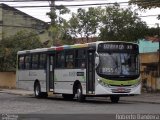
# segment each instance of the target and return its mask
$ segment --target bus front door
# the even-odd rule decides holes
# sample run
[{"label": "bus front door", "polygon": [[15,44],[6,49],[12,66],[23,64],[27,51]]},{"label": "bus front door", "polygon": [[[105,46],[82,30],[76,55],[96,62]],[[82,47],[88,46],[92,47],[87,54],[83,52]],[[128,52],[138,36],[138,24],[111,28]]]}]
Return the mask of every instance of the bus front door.
[{"label": "bus front door", "polygon": [[95,55],[95,51],[93,50],[89,50],[88,53],[88,59],[87,74],[87,94],[93,94],[95,90],[95,70],[94,72],[95,66],[95,61],[94,63]]},{"label": "bus front door", "polygon": [[54,60],[55,56],[54,58],[55,55],[54,54],[50,54],[48,55],[47,64],[47,74],[48,78],[47,76],[48,81],[48,85],[49,91],[53,91],[54,89]]}]

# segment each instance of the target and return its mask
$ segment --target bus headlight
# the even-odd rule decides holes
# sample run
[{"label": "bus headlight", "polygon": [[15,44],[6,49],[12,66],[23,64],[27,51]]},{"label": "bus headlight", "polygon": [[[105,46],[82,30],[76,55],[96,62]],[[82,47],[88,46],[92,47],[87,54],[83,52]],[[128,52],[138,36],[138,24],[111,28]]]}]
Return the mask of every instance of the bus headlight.
[{"label": "bus headlight", "polygon": [[98,83],[105,87],[109,87],[109,86],[106,82],[101,79],[97,79]]}]

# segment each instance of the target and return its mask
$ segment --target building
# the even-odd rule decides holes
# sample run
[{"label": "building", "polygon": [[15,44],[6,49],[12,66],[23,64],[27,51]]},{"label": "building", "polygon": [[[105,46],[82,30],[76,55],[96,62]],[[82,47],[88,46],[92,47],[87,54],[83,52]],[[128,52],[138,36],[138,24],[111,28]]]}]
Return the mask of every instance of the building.
[{"label": "building", "polygon": [[139,40],[139,47],[140,53],[141,69],[141,74],[143,85],[144,88],[145,86],[148,90],[149,91],[155,91],[160,90],[160,79],[159,75],[160,76],[159,72],[160,68],[160,61],[159,46],[159,42],[156,42],[143,39],[144,40]]},{"label": "building", "polygon": [[139,48],[139,52],[142,53],[146,53],[157,52],[157,51],[159,48],[159,43],[157,42],[150,41],[143,39],[138,41],[140,42],[138,43],[140,47]]},{"label": "building", "polygon": [[50,39],[47,32],[46,33],[46,29],[48,26],[49,25],[45,22],[31,16],[23,12],[18,10],[13,7],[11,7],[5,4],[0,4],[0,40],[1,40],[7,37],[15,34],[19,31],[23,30],[34,31],[39,34],[40,38],[41,41],[44,42]]}]

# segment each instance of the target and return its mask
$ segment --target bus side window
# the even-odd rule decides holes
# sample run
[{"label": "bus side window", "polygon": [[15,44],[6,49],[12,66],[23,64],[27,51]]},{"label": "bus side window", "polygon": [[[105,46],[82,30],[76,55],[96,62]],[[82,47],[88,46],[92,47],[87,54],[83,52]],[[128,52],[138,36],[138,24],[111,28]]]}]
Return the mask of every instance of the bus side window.
[{"label": "bus side window", "polygon": [[74,51],[73,50],[71,51],[66,51],[66,60],[65,58],[66,62],[66,68],[74,68]]},{"label": "bus side window", "polygon": [[46,54],[40,54],[39,61],[39,68],[42,69],[46,68]]},{"label": "bus side window", "polygon": [[26,55],[25,58],[25,69],[30,69],[31,57],[31,55]]},{"label": "bus side window", "polygon": [[38,61],[39,55],[37,54],[33,54],[32,57],[32,69],[38,69]]},{"label": "bus side window", "polygon": [[65,60],[64,51],[62,52],[58,52],[56,55],[56,59],[57,57],[56,62],[56,67],[59,68],[64,68],[65,66]]},{"label": "bus side window", "polygon": [[76,50],[76,67],[81,68],[85,68],[86,66],[86,51],[83,49],[78,49],[80,50]]},{"label": "bus side window", "polygon": [[20,56],[18,62],[19,63],[18,66],[19,69],[24,69],[24,56]]}]

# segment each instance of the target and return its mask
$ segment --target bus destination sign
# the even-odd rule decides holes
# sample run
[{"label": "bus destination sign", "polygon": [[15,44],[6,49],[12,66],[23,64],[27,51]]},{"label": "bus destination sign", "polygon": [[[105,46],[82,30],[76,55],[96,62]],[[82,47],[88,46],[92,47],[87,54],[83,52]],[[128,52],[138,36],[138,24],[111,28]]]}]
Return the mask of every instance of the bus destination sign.
[{"label": "bus destination sign", "polygon": [[134,51],[132,50],[137,51],[138,51],[138,45],[134,44],[124,43],[100,43],[98,47],[98,51],[107,51],[105,50],[110,51]]}]

